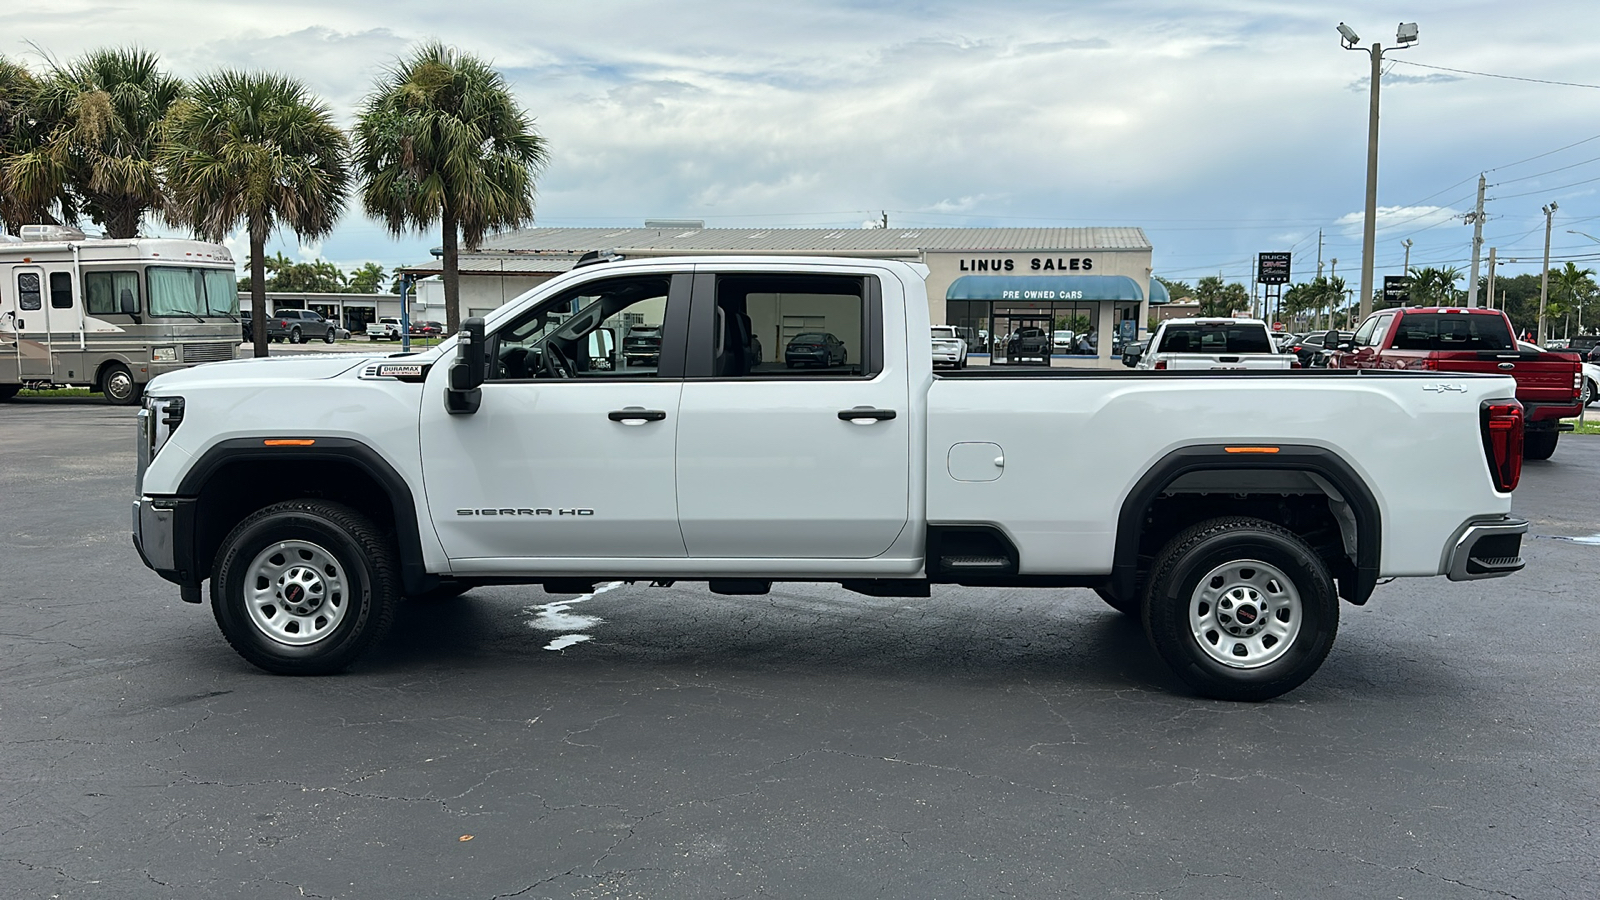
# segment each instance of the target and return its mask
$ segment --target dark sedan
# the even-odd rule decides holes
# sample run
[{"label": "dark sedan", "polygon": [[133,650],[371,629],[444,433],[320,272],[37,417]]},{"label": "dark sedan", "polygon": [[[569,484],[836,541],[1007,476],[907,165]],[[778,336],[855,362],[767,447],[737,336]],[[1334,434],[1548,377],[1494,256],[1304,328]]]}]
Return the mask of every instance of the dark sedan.
[{"label": "dark sedan", "polygon": [[791,339],[785,347],[784,355],[786,366],[792,368],[802,364],[823,366],[842,365],[847,362],[848,355],[844,343],[832,333],[813,333],[800,333]]}]

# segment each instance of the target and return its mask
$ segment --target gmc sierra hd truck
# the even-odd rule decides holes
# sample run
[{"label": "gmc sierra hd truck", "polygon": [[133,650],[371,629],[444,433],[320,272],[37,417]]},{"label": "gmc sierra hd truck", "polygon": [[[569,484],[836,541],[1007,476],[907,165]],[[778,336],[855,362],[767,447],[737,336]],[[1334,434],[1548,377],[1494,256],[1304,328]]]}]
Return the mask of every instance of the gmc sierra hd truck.
[{"label": "gmc sierra hd truck", "polygon": [[[934,375],[923,266],[878,260],[712,257],[600,261],[555,278],[421,354],[362,357],[321,355],[226,362],[163,376],[150,385],[141,414],[133,538],[145,562],[196,604],[208,579],[211,609],[226,639],[246,660],[274,674],[338,672],[381,636],[402,598],[444,597],[484,584],[536,584],[553,593],[586,591],[599,581],[704,581],[719,594],[766,594],[776,581],[835,582],[864,596],[928,598],[932,584],[1094,589],[1114,609],[1139,619],[1159,656],[1200,695],[1258,701],[1288,692],[1317,671],[1336,635],[1341,599],[1361,606],[1382,578],[1483,579],[1517,572],[1527,523],[1509,514],[1521,467],[1522,411],[1509,376],[1352,371],[1162,371],[984,368]],[[847,350],[826,365],[794,369],[751,352],[804,333],[832,333]],[[661,327],[657,358],[630,363],[616,338],[640,327]]]}]

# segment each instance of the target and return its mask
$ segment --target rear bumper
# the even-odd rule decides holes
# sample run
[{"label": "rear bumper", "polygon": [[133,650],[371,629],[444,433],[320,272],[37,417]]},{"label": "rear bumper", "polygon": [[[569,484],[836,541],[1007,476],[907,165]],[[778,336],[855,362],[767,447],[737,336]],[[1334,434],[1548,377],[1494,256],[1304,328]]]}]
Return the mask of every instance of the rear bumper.
[{"label": "rear bumper", "polygon": [[1464,524],[1445,552],[1444,571],[1450,581],[1478,580],[1510,575],[1524,568],[1525,563],[1520,554],[1521,541],[1530,526],[1526,520],[1504,517],[1498,519],[1473,521]]},{"label": "rear bumper", "polygon": [[[1526,422],[1530,430],[1556,430],[1560,419],[1579,417],[1583,409],[1582,403],[1575,401],[1571,404],[1521,401],[1524,407]],[[1572,430],[1568,428],[1560,430]]]}]

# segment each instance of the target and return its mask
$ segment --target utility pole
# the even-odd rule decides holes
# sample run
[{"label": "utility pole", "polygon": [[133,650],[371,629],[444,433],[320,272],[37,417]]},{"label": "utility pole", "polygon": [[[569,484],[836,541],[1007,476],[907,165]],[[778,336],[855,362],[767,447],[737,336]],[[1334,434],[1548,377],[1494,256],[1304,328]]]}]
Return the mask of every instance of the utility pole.
[{"label": "utility pole", "polygon": [[1360,315],[1363,320],[1371,312],[1374,268],[1379,116],[1379,101],[1382,55],[1381,43],[1373,43],[1370,50],[1371,64],[1371,81],[1365,203],[1360,291]]},{"label": "utility pole", "polygon": [[1318,237],[1317,268],[1317,277],[1321,279],[1323,272],[1323,230],[1319,228]]},{"label": "utility pole", "polygon": [[1413,245],[1413,241],[1408,238],[1401,242],[1404,249],[1404,259],[1402,277],[1410,278],[1409,256],[1410,250]]},{"label": "utility pole", "polygon": [[1495,301],[1496,257],[1496,248],[1490,246],[1487,263],[1487,297],[1486,306],[1494,309]]},{"label": "utility pole", "polygon": [[886,230],[889,226],[888,222],[888,218],[886,210],[883,210],[881,218],[881,228]]},{"label": "utility pole", "polygon": [[[1333,328],[1333,319],[1334,311],[1338,305],[1337,301],[1330,299],[1328,305],[1329,329]],[[1332,283],[1336,278],[1337,258],[1332,258],[1331,262],[1329,278],[1329,285],[1331,288]],[[1343,296],[1338,294],[1338,300],[1342,301]],[[1336,295],[1330,293],[1328,296],[1331,298]]]},{"label": "utility pole", "polygon": [[1547,218],[1544,251],[1544,255],[1538,321],[1537,343],[1542,347],[1546,341],[1546,308],[1548,292],[1549,261],[1551,233],[1553,214],[1558,208],[1557,203],[1553,201],[1542,209]]},{"label": "utility pole", "polygon": [[1472,309],[1478,305],[1478,284],[1480,251],[1483,240],[1482,229],[1484,218],[1484,197],[1486,185],[1485,174],[1480,174],[1477,193],[1477,202],[1474,212],[1466,216],[1474,227],[1471,254],[1471,270],[1467,306]]}]

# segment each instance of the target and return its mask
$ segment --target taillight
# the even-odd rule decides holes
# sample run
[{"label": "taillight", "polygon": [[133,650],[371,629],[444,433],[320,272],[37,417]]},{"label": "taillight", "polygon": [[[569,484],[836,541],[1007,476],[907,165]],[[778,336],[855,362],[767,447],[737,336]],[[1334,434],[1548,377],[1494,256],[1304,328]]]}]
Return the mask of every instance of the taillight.
[{"label": "taillight", "polygon": [[1290,369],[1299,369],[1303,368],[1302,364],[1300,363],[1298,359],[1295,359],[1290,361]]},{"label": "taillight", "polygon": [[1583,373],[1581,366],[1574,372],[1573,391],[1575,397],[1581,397],[1583,389]]},{"label": "taillight", "polygon": [[1435,371],[1439,370],[1439,360],[1429,357],[1424,360],[1423,368],[1430,371]]},{"label": "taillight", "polygon": [[1167,362],[1164,360],[1158,360],[1153,364],[1153,369],[1158,370],[1163,370],[1167,369]]},{"label": "taillight", "polygon": [[1514,490],[1519,482],[1523,459],[1524,435],[1523,407],[1518,401],[1485,401],[1480,413],[1482,435],[1487,461],[1499,492],[1508,493]]}]

